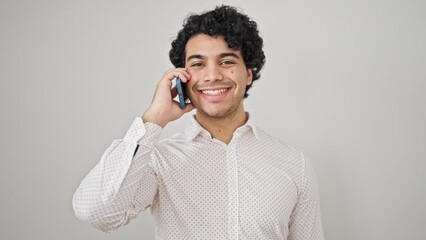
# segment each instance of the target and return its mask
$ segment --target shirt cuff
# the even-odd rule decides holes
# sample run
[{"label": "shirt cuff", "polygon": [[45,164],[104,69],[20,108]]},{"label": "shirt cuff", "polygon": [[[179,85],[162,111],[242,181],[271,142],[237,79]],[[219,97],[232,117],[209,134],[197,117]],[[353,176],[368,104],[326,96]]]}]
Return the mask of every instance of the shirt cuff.
[{"label": "shirt cuff", "polygon": [[153,136],[154,138],[158,138],[162,132],[162,128],[158,125],[150,122],[144,123],[140,117],[136,117],[125,135],[125,136],[122,141],[129,142],[139,142],[147,133],[148,132],[150,136]]}]

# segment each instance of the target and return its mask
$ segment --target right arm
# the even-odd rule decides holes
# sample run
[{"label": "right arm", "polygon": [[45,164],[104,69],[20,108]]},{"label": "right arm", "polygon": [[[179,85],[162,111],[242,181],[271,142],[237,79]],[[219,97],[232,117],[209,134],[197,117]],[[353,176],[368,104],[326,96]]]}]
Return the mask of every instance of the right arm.
[{"label": "right arm", "polygon": [[123,139],[115,140],[105,152],[100,161],[89,173],[82,181],[75,193],[73,199],[73,206],[76,217],[83,221],[90,223],[102,231],[108,232],[126,224],[140,212],[148,207],[152,202],[156,194],[157,182],[153,162],[150,155],[161,133],[161,128],[157,125],[150,123],[143,124],[142,118],[136,118],[129,130]]},{"label": "right arm", "polygon": [[100,161],[83,180],[73,196],[73,206],[76,216],[83,221],[88,222],[103,231],[108,232],[126,224],[140,212],[151,205],[157,192],[157,180],[155,170],[154,161],[150,156],[159,138],[162,128],[166,126],[168,122],[175,120],[193,109],[192,104],[188,104],[185,109],[181,110],[178,103],[173,100],[177,93],[172,87],[172,80],[176,77],[180,77],[184,83],[189,80],[190,76],[185,69],[172,69],[165,73],[157,86],[151,105],[141,119],[137,117],[123,139],[115,140],[103,155]]}]

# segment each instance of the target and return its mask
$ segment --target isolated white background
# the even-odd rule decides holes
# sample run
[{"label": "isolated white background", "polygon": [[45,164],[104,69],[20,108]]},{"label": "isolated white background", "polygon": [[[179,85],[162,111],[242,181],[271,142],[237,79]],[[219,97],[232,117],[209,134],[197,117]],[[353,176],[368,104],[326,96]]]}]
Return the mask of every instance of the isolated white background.
[{"label": "isolated white background", "polygon": [[[127,1],[67,1],[59,0],[43,1],[1,0],[0,5],[0,110],[1,114],[0,137],[1,163],[0,168],[0,239],[93,239],[153,239],[153,223],[148,210],[117,232],[105,234],[75,219],[71,206],[72,194],[82,179],[98,161],[102,153],[114,139],[122,137],[135,117],[142,114],[150,102],[155,85],[165,70],[172,67],[168,59],[170,44],[188,13],[208,10],[223,2],[240,7],[257,22],[264,40],[267,60],[261,79],[255,83],[246,102],[246,107],[259,127],[304,150],[314,163],[319,180],[324,227],[327,240],[373,240],[426,239],[426,143],[426,2],[419,0],[373,0],[343,1],[339,0],[265,1]],[[189,115],[167,126],[163,137],[171,135],[186,125]]]}]

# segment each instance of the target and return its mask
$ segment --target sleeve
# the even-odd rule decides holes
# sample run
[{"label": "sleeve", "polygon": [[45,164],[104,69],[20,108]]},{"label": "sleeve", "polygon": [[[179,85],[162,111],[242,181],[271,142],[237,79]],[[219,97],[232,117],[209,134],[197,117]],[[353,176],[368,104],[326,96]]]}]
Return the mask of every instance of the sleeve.
[{"label": "sleeve", "polygon": [[311,161],[302,154],[303,164],[303,179],[302,186],[298,201],[293,211],[289,225],[289,240],[323,240],[324,236],[320,211],[320,206],[318,186],[316,175]]},{"label": "sleeve", "polygon": [[152,123],[143,123],[141,118],[137,117],[134,121],[123,139],[115,140],[105,152],[101,158],[100,162],[93,168],[83,180],[74,194],[73,199],[73,207],[76,217],[85,222],[89,222],[97,228],[105,232],[109,232],[129,223],[139,212],[149,207],[154,200],[157,190],[157,179],[154,166],[154,161],[150,156],[155,145],[158,141],[162,131],[161,127]]}]

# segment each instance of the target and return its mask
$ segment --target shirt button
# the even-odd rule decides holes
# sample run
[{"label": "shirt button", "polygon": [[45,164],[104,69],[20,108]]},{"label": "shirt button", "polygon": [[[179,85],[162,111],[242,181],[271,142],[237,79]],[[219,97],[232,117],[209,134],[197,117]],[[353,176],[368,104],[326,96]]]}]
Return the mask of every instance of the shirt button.
[{"label": "shirt button", "polygon": [[236,226],[237,228],[238,223],[237,218],[233,217],[231,219],[231,226],[235,228]]},{"label": "shirt button", "polygon": [[234,191],[236,187],[237,189],[237,183],[234,181],[231,182],[231,187]]}]

